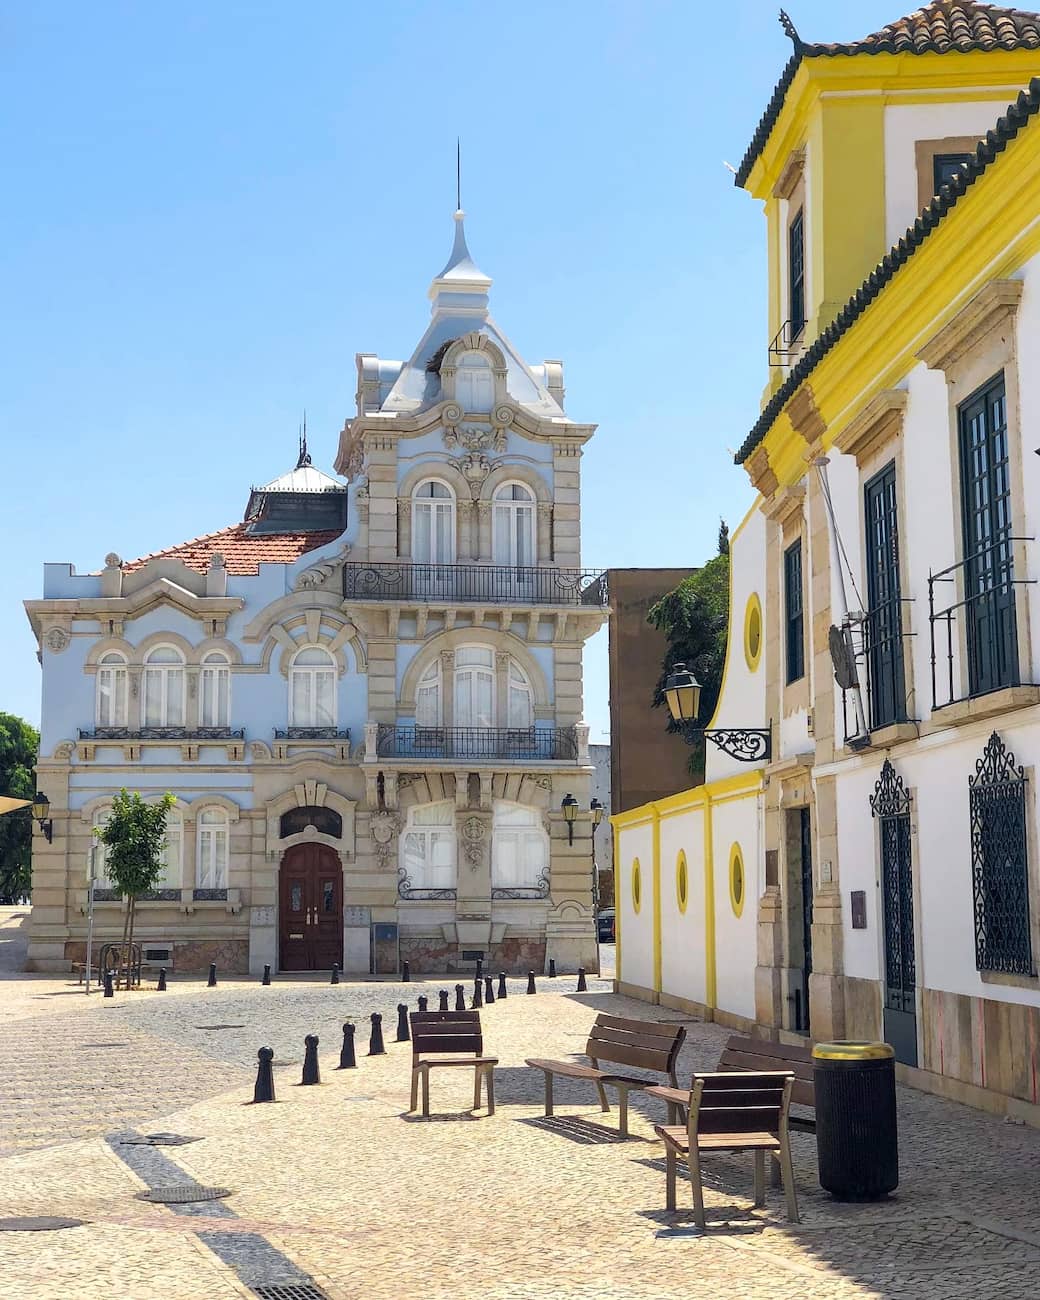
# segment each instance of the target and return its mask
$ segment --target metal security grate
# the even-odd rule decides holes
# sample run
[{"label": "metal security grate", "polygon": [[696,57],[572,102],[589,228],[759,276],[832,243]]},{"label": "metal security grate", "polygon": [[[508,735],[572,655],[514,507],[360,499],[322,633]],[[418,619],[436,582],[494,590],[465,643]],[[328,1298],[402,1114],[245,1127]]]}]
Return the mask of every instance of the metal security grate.
[{"label": "metal security grate", "polygon": [[70,1228],[82,1225],[85,1221],[75,1218],[66,1218],[49,1216],[33,1217],[21,1217],[0,1218],[0,1231],[49,1231]]},{"label": "metal security grate", "polygon": [[184,1145],[201,1140],[201,1138],[180,1135],[172,1133],[156,1133],[144,1135],[137,1135],[119,1139],[119,1145],[172,1146]]},{"label": "metal security grate", "polygon": [[253,1285],[252,1288],[261,1300],[328,1300],[327,1294],[315,1285],[309,1283],[282,1283],[266,1285]]},{"label": "metal security grate", "polygon": [[138,1199],[162,1203],[173,1204],[192,1203],[219,1200],[232,1194],[230,1189],[218,1187],[207,1187],[192,1183],[167,1186],[159,1186],[138,1194]]},{"label": "metal security grate", "polygon": [[1031,947],[1026,798],[1027,777],[1024,769],[994,730],[968,782],[975,923],[976,963],[978,969],[1014,974],[1034,975],[1035,969]]}]

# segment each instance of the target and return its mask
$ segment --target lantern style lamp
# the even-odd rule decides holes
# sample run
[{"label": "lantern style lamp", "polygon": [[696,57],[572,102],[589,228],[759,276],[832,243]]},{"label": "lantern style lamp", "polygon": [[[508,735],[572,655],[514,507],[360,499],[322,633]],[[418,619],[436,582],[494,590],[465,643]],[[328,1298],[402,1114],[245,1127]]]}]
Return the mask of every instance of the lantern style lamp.
[{"label": "lantern style lamp", "polygon": [[561,810],[567,824],[569,844],[573,844],[573,830],[579,807],[578,802],[572,793],[566,794],[561,802]]},{"label": "lantern style lamp", "polygon": [[677,663],[665,681],[664,696],[673,720],[687,744],[693,744],[701,735],[731,757],[743,762],[768,761],[771,757],[771,728],[727,728],[707,729],[696,726],[700,708],[701,685],[684,663]]},{"label": "lantern style lamp", "polygon": [[666,680],[664,691],[667,704],[674,723],[685,726],[696,722],[699,713],[701,684],[682,662],[676,664]]},{"label": "lantern style lamp", "polygon": [[34,795],[31,807],[31,816],[39,825],[48,843],[52,842],[53,826],[52,820],[48,817],[50,802],[44,793],[39,791]]},{"label": "lantern style lamp", "polygon": [[595,797],[593,797],[590,804],[590,810],[593,826],[598,827],[602,822],[606,810],[601,802]]}]

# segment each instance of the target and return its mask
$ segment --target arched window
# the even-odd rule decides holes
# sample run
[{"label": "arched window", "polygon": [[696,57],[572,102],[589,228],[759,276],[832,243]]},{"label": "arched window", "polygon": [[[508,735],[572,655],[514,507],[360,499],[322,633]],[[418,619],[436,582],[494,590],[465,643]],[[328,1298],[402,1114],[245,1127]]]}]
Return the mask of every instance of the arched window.
[{"label": "arched window", "polygon": [[290,727],[323,728],[336,726],[336,666],[332,655],[322,647],[308,647],[295,652],[290,669]]},{"label": "arched window", "polygon": [[454,725],[460,727],[473,727],[488,728],[495,726],[495,698],[494,653],[490,647],[476,646],[464,646],[455,650],[454,691]]},{"label": "arched window", "polygon": [[423,481],[414,491],[412,501],[412,559],[418,563],[452,564],[455,559],[455,498],[450,486],[438,480]]},{"label": "arched window", "polygon": [[488,358],[480,352],[470,351],[463,354],[456,365],[455,388],[455,398],[465,413],[486,413],[492,410],[494,399],[493,377]]},{"label": "arched window", "polygon": [[165,841],[162,858],[162,873],[156,885],[156,889],[180,889],[182,885],[182,869],[183,821],[181,813],[176,809],[171,808],[167,813]]},{"label": "arched window", "polygon": [[199,724],[204,727],[227,728],[230,724],[230,664],[226,655],[221,652],[210,652],[204,656],[199,677]]},{"label": "arched window", "polygon": [[127,726],[128,673],[126,659],[121,653],[112,651],[100,656],[96,677],[96,726],[118,728]]},{"label": "arched window", "polygon": [[418,683],[416,693],[416,725],[420,727],[439,727],[442,721],[441,704],[442,699],[441,688],[442,684],[440,660],[439,656],[424,672]]},{"label": "arched window", "polygon": [[228,816],[223,808],[206,808],[199,815],[197,824],[196,889],[227,889],[229,842]]},{"label": "arched window", "polygon": [[502,800],[495,800],[493,806],[492,872],[492,888],[511,889],[539,889],[549,874],[549,840],[538,809]]},{"label": "arched window", "polygon": [[149,651],[145,658],[143,692],[143,726],[148,727],[178,727],[184,725],[184,660],[180,651],[171,645],[160,645]]},{"label": "arched window", "polygon": [[532,690],[526,674],[517,662],[511,658],[508,675],[508,724],[509,728],[526,729],[532,727],[534,722]]},{"label": "arched window", "polygon": [[[95,884],[98,889],[108,888],[110,884],[107,874],[107,845],[93,833],[95,830],[102,829],[107,823],[112,811],[111,805],[106,805],[95,810],[92,820],[92,841],[94,848],[94,864]],[[87,871],[89,880],[89,860]]]},{"label": "arched window", "polygon": [[455,829],[455,805],[453,800],[414,806],[409,809],[405,827],[400,839],[401,892],[416,889],[450,890],[455,888],[457,876],[457,849]]},{"label": "arched window", "polygon": [[536,504],[534,493],[525,484],[513,482],[502,485],[495,492],[493,502],[493,553],[495,563],[514,567],[535,565],[537,559],[535,518]]}]

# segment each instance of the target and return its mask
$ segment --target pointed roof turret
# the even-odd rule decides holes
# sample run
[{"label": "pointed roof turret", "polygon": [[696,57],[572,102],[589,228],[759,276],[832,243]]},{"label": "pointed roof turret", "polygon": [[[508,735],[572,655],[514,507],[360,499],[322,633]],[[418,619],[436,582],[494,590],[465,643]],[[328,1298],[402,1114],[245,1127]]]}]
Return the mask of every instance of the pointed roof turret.
[{"label": "pointed roof turret", "polygon": [[488,309],[488,292],[493,281],[475,265],[467,245],[464,227],[465,214],[460,207],[454,214],[455,228],[454,244],[448,262],[432,283],[429,291],[434,315],[445,312],[486,317]]}]

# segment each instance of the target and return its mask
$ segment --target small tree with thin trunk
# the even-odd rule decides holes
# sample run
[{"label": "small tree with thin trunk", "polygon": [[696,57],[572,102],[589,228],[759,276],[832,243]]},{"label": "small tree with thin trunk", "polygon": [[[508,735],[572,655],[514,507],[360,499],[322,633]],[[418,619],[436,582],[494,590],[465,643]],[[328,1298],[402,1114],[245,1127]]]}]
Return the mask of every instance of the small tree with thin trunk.
[{"label": "small tree with thin trunk", "polygon": [[156,888],[162,876],[167,814],[177,800],[168,792],[156,803],[146,804],[137,792],[129,793],[124,787],[114,799],[111,812],[104,826],[95,829],[94,833],[106,848],[106,874],[113,887],[122,895],[126,903],[119,969],[125,971],[126,987],[130,987],[130,957],[138,896]]}]

